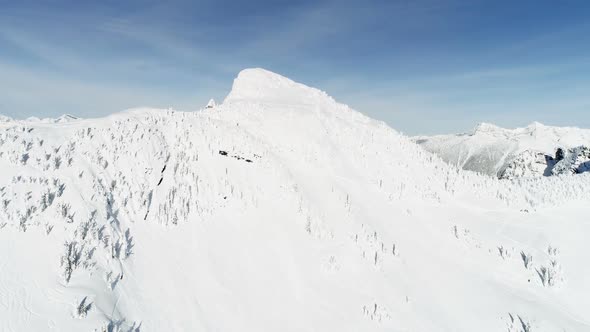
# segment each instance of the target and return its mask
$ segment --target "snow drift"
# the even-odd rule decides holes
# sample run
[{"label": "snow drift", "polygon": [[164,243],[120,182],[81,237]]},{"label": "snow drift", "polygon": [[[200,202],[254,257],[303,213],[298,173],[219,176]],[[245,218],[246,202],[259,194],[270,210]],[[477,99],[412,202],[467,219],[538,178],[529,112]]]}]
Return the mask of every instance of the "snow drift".
[{"label": "snow drift", "polygon": [[0,123],[0,326],[0,330],[123,331],[499,331],[590,331],[590,292],[587,242],[590,175],[501,181],[452,167],[382,123],[371,119],[337,102],[322,92],[261,69],[241,71],[224,103],[197,113],[138,108],[104,118],[51,122],[11,121]]}]

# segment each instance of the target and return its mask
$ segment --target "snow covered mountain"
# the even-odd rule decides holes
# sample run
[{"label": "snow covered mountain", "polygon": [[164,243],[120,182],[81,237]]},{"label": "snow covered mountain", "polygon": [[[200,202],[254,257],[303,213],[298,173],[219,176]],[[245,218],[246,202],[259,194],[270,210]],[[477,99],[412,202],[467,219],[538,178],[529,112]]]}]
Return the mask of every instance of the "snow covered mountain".
[{"label": "snow covered mountain", "polygon": [[590,201],[590,175],[502,181],[452,167],[396,131],[339,103],[322,92],[261,69],[241,71],[224,103],[198,112],[150,109],[136,109],[102,118],[51,122],[10,120],[0,123],[0,331],[510,331],[590,331],[590,273],[588,244]]},{"label": "snow covered mountain", "polygon": [[470,133],[446,135],[412,137],[413,141],[419,144],[425,149],[438,155],[444,160],[461,168],[503,178],[548,176],[552,174],[552,168],[557,161],[553,161],[558,149],[562,149],[573,156],[576,152],[572,149],[590,147],[590,130],[571,127],[550,127],[536,122],[524,128],[508,129],[501,128],[491,124],[483,123],[479,125]]}]

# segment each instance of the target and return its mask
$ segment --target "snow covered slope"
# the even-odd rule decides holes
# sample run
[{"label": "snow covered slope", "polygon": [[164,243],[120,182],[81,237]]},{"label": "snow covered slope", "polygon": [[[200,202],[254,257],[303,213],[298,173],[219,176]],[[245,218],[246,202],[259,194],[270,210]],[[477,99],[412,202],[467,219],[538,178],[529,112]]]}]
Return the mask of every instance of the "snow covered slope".
[{"label": "snow covered slope", "polygon": [[547,163],[544,156],[554,156],[558,148],[570,149],[580,146],[590,146],[590,130],[571,127],[556,127],[546,126],[536,122],[524,128],[506,129],[484,123],[479,125],[470,133],[463,134],[413,137],[413,140],[427,150],[436,154],[446,161],[461,168],[491,175],[500,176],[511,163],[516,169],[510,177],[519,176],[539,176],[546,175]]},{"label": "snow covered slope", "polygon": [[587,244],[590,175],[502,181],[453,168],[390,128],[330,99],[326,94],[259,68],[241,71],[226,101],[212,109],[191,113],[151,109],[131,110],[100,119],[82,119],[54,123],[11,120],[0,126],[0,331],[542,331],[590,331],[589,249]]}]

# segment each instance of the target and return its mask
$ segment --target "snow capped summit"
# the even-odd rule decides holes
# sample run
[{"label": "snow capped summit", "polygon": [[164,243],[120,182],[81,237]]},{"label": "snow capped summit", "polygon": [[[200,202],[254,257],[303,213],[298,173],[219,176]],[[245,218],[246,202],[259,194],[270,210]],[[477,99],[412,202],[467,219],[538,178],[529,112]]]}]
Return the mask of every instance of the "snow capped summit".
[{"label": "snow capped summit", "polygon": [[242,101],[251,101],[271,103],[297,104],[318,101],[318,99],[326,99],[332,101],[334,100],[324,92],[293,81],[285,77],[261,68],[242,69],[233,83],[232,89],[224,101],[224,103],[232,103]]},{"label": "snow capped summit", "polygon": [[478,133],[482,133],[489,132],[487,133],[503,131],[503,129],[493,124],[482,122],[483,123],[479,123],[474,129],[473,128],[472,135],[476,135]]},{"label": "snow capped summit", "polygon": [[68,114],[64,114],[53,121],[56,123],[65,123],[73,121],[79,120],[79,118],[75,116]]},{"label": "snow capped summit", "polygon": [[539,122],[535,121],[533,122],[526,127],[532,130],[542,130],[546,128],[547,126]]},{"label": "snow capped summit", "polygon": [[583,222],[590,211],[590,173],[572,177],[502,181],[452,167],[389,127],[335,101],[322,92],[261,69],[248,69],[239,74],[225,102],[215,107],[222,111],[177,112],[173,110],[133,109],[103,118],[72,121],[67,124],[18,121],[2,123],[0,132],[0,331],[449,331],[520,331],[522,326],[534,327],[534,332],[589,330],[590,303],[588,235],[590,224]]}]

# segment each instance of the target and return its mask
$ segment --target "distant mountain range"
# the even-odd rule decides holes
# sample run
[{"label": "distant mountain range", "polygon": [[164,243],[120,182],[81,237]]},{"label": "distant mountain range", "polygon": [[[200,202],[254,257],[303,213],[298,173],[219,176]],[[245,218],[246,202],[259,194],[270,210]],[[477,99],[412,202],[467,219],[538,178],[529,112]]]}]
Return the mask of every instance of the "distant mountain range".
[{"label": "distant mountain range", "polygon": [[507,129],[486,123],[479,124],[474,130],[468,133],[431,136],[419,136],[411,138],[425,149],[438,155],[447,162],[464,169],[504,178],[548,176],[567,173],[580,173],[590,170],[590,130],[573,127],[554,127],[535,122],[525,128]]}]

